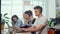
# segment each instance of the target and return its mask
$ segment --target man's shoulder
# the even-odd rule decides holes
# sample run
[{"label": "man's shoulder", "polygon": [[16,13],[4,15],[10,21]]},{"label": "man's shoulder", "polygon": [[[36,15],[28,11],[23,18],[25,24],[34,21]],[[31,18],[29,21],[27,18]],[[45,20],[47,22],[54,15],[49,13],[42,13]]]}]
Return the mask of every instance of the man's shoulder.
[{"label": "man's shoulder", "polygon": [[47,20],[48,20],[48,18],[43,16],[42,15],[42,19]]},{"label": "man's shoulder", "polygon": [[41,22],[43,22],[43,23],[49,20],[47,18],[43,16],[44,17],[42,17],[39,19],[38,20],[39,24]]}]

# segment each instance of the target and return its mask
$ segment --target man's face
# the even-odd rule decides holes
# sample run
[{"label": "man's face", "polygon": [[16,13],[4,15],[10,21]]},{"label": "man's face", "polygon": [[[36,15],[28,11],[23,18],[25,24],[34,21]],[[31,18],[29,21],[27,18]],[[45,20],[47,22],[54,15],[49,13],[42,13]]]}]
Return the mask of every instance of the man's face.
[{"label": "man's face", "polygon": [[40,15],[39,9],[34,9],[35,14],[36,16]]},{"label": "man's face", "polygon": [[18,19],[15,17],[13,17],[14,22],[16,22]]},{"label": "man's face", "polygon": [[29,19],[29,15],[27,14],[25,14],[23,15],[24,19],[28,20]]}]

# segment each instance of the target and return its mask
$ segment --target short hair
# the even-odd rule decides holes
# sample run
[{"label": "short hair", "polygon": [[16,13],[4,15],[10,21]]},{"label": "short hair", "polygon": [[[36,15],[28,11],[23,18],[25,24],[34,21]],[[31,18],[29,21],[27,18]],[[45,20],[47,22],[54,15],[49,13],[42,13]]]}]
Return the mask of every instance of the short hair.
[{"label": "short hair", "polygon": [[31,10],[27,10],[26,12],[25,10],[25,14],[29,14],[27,15],[32,16],[32,11]]},{"label": "short hair", "polygon": [[38,6],[35,6],[34,9],[39,9],[40,11],[41,14],[42,12],[42,7]]},{"label": "short hair", "polygon": [[13,19],[15,16],[18,20],[18,16],[17,15],[13,15],[11,19],[13,21],[14,21]]}]

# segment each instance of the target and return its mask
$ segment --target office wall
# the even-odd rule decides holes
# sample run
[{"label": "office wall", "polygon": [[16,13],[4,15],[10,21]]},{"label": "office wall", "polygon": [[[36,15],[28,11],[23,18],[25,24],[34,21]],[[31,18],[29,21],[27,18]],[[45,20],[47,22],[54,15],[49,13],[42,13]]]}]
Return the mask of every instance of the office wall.
[{"label": "office wall", "polygon": [[[13,17],[11,16],[15,14],[19,16],[18,17],[22,19],[23,15],[23,12],[28,9],[31,9],[33,11],[34,17],[36,17],[34,13],[34,8],[33,10],[34,6],[38,5],[43,7],[43,14],[42,12],[43,16],[50,18],[55,18],[56,16],[55,1],[56,0],[34,0],[36,1],[30,0],[30,3],[32,3],[28,6],[24,6],[24,1],[22,0],[2,0],[1,3],[2,3],[1,6],[1,12],[2,14],[7,13],[9,14],[7,15],[9,18]],[[10,22],[9,24],[11,25]],[[11,22],[11,19],[10,20]],[[6,24],[6,26],[7,26],[7,25]]]},{"label": "office wall", "polygon": [[[23,13],[27,10],[32,10],[34,18],[35,17],[36,18],[34,11],[34,6],[37,6],[38,5],[44,8],[44,3],[43,2],[45,1],[41,0],[34,0],[36,1],[32,0],[27,0],[23,1],[25,0],[1,0],[1,12],[2,14],[7,13],[9,14],[7,15],[10,19],[9,25],[11,26],[11,18],[13,15],[17,15],[22,21],[23,17]],[[26,7],[25,1],[27,1],[29,1],[29,3]],[[43,15],[47,14],[45,13],[47,12],[43,11]],[[6,26],[7,26],[7,25],[6,24]]]},{"label": "office wall", "polygon": [[47,0],[47,3],[48,7],[47,5],[48,11],[48,17],[51,18],[56,18],[56,5],[55,0]]}]

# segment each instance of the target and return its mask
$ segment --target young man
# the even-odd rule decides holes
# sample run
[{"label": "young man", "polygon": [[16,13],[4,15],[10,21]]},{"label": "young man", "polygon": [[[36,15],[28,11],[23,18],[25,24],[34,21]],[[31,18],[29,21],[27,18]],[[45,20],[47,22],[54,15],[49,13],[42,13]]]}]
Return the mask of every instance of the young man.
[{"label": "young man", "polygon": [[[20,26],[21,28],[21,24],[22,26],[23,24],[21,20],[20,21],[17,15],[13,15],[11,19],[12,21],[13,30],[16,30],[16,32],[20,32],[21,30]],[[19,31],[18,28],[20,28],[20,29]]]},{"label": "young man", "polygon": [[28,10],[29,14],[28,12],[29,18],[28,24],[34,24],[35,20],[35,17],[34,19],[33,14],[31,10]]},{"label": "young man", "polygon": [[27,22],[28,25],[31,24],[29,25],[34,24],[35,18],[33,18],[33,15],[31,10],[27,10],[24,14],[24,16],[25,20],[29,20]]},{"label": "young man", "polygon": [[[30,15],[29,19],[30,18],[28,22],[29,25],[30,23],[31,27],[33,23],[34,24],[36,19],[33,17],[33,14],[31,10],[27,10],[29,11],[29,17]],[[33,34],[35,34],[35,32],[30,32]]]},{"label": "young man", "polygon": [[25,11],[23,15],[24,20],[24,24],[29,24],[27,23],[29,19],[29,14],[28,16],[29,12],[27,11]]},{"label": "young man", "polygon": [[32,32],[36,32],[36,34],[47,34],[47,25],[48,19],[42,15],[42,7],[38,6],[36,6],[35,8],[34,6],[35,14],[37,17],[38,17],[35,22],[32,26],[33,27],[28,28],[24,29],[26,28],[23,28],[24,31]]}]

